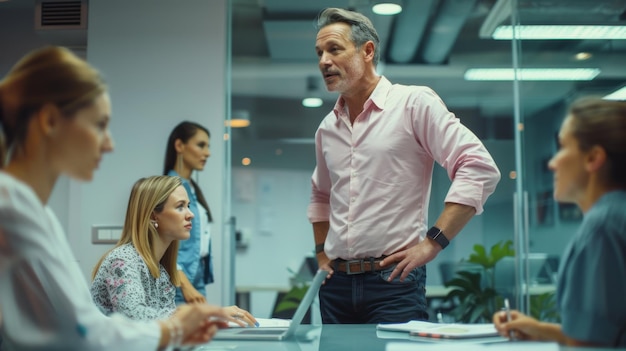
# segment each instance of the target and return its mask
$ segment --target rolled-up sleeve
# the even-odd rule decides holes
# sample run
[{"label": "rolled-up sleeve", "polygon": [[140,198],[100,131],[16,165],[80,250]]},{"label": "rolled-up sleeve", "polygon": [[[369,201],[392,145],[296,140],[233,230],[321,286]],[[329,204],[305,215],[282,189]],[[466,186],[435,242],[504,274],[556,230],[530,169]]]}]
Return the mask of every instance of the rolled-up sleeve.
[{"label": "rolled-up sleeve", "polygon": [[426,89],[420,94],[413,123],[414,131],[418,140],[436,162],[446,169],[452,183],[444,201],[475,207],[477,215],[483,213],[483,206],[490,195],[494,192],[501,175],[492,157],[483,144],[474,133],[464,126],[456,116],[448,110],[443,102],[435,92],[430,89]]},{"label": "rolled-up sleeve", "polygon": [[308,219],[312,223],[329,221],[330,211],[330,194],[331,182],[329,172],[323,155],[322,146],[322,134],[319,129],[315,134],[316,156],[317,165],[311,178],[311,194],[310,203],[308,207],[307,214]]}]

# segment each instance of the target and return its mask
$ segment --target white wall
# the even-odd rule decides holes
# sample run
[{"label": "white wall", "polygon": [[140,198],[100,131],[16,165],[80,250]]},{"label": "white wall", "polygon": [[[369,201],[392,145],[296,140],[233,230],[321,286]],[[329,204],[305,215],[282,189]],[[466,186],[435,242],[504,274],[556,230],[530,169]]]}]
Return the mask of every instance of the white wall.
[{"label": "white wall", "polygon": [[8,71],[23,55],[32,50],[47,44],[47,41],[38,35],[34,30],[34,10],[28,9],[19,9],[7,10],[0,5],[0,77],[3,77]]},{"label": "white wall", "polygon": [[[105,157],[93,182],[87,184],[69,183],[69,235],[72,247],[83,270],[88,276],[96,261],[110,246],[91,244],[91,226],[96,225],[122,225],[131,186],[140,177],[162,173],[165,146],[169,132],[176,124],[185,119],[195,121],[207,126],[212,132],[211,146],[212,156],[204,171],[200,173],[199,180],[214,213],[214,249],[218,266],[223,257],[220,248],[224,212],[221,205],[224,194],[224,161],[223,122],[226,114],[227,20],[226,1],[185,0],[185,5],[167,0],[91,0],[89,4],[88,45],[87,59],[103,72],[110,89],[113,113],[111,129],[115,142],[115,152]],[[221,290],[211,289],[210,299],[215,303],[222,303]],[[223,274],[220,269],[216,273],[217,282],[224,282]]]}]

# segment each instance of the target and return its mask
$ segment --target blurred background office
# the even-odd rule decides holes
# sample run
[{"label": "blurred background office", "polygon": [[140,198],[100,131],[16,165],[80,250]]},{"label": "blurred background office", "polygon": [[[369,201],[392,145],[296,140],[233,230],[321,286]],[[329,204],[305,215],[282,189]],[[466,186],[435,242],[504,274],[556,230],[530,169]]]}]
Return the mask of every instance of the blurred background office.
[{"label": "blurred background office", "polygon": [[[118,148],[92,184],[81,186],[66,180],[55,192],[52,204],[70,236],[82,268],[88,273],[101,253],[110,247],[123,220],[124,196],[136,178],[159,173],[163,141],[171,127],[183,119],[196,120],[213,130],[211,172],[200,173],[198,181],[215,209],[216,284],[209,289],[209,299],[217,303],[234,304],[236,295],[258,317],[271,317],[277,292],[285,292],[307,276],[306,257],[313,254],[312,229],[306,218],[311,173],[315,165],[313,136],[320,121],[331,110],[337,95],[326,92],[318,70],[314,48],[316,15],[325,7],[347,7],[370,16],[382,39],[381,73],[395,83],[431,86],[458,117],[482,139],[504,175],[495,193],[487,201],[484,214],[477,216],[428,268],[427,290],[434,298],[446,295],[444,271],[438,268],[468,257],[476,243],[488,247],[505,240],[512,240],[519,257],[499,266],[502,275],[514,278],[504,285],[513,287],[516,304],[524,305],[523,291],[539,284],[549,290],[564,245],[581,220],[576,206],[557,204],[552,199],[552,177],[546,163],[557,148],[556,135],[567,104],[580,95],[609,95],[626,86],[626,3],[622,0],[516,0],[421,0],[387,1],[399,6],[399,12],[392,14],[375,13],[375,0],[323,0],[311,2],[284,0],[191,0],[180,3],[162,0],[116,0],[66,1],[0,0],[0,73],[4,74],[15,59],[30,49],[45,44],[67,45],[103,69],[111,86],[114,116],[112,127]],[[450,182],[443,170],[435,168],[430,215],[439,213]]]}]

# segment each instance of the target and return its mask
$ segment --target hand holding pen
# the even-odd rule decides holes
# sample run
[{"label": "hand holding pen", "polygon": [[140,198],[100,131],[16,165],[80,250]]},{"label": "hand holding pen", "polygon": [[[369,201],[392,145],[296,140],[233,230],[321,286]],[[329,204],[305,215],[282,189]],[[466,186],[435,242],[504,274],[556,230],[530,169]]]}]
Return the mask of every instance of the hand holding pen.
[{"label": "hand holding pen", "polygon": [[493,317],[493,322],[495,327],[501,336],[509,338],[512,340],[540,340],[541,331],[540,322],[535,319],[515,310],[511,310],[508,302],[505,298],[505,307],[500,311],[495,313]]},{"label": "hand holding pen", "polygon": [[[505,298],[504,301],[504,311],[506,314],[506,319],[507,323],[510,323],[512,319],[511,316],[511,311],[509,302],[508,298]],[[514,335],[513,330],[509,330],[508,335],[511,341],[512,340],[516,340],[515,336]]]}]

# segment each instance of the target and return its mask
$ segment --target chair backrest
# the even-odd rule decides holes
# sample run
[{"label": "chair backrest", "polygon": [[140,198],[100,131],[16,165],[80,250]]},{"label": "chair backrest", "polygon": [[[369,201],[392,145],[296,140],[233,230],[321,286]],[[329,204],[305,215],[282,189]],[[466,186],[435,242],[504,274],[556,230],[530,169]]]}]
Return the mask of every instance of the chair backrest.
[{"label": "chair backrest", "polygon": [[449,281],[455,278],[456,272],[460,270],[471,271],[480,271],[480,267],[476,265],[465,262],[459,261],[444,261],[440,263],[438,267],[440,272],[441,278],[441,283],[444,284]]},{"label": "chair backrest", "polygon": [[[505,257],[495,265],[495,274],[494,272],[495,280],[494,285],[497,291],[508,291],[515,288],[515,279],[516,275],[515,270],[515,257]],[[541,276],[545,268],[548,256],[546,253],[531,253],[528,254],[529,284],[535,284],[542,283]]]}]

